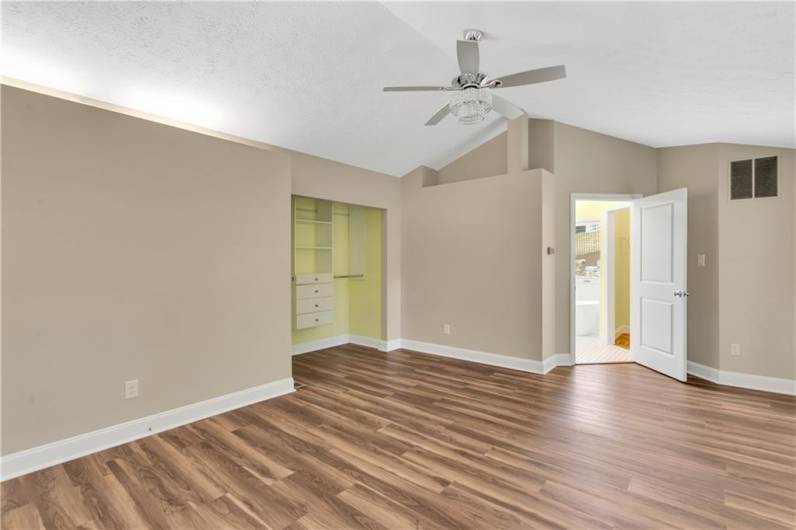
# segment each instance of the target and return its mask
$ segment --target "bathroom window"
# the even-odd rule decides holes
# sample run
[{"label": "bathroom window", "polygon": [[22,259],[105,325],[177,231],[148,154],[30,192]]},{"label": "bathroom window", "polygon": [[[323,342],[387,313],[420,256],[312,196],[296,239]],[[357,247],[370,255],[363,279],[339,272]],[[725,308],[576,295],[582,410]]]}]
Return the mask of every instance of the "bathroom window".
[{"label": "bathroom window", "polygon": [[730,175],[730,200],[773,197],[778,196],[778,160],[776,156],[772,156],[731,162]]},{"label": "bathroom window", "polygon": [[599,267],[600,251],[600,229],[599,222],[586,222],[576,224],[575,245],[575,252],[576,274],[581,275],[589,275],[596,276]]}]

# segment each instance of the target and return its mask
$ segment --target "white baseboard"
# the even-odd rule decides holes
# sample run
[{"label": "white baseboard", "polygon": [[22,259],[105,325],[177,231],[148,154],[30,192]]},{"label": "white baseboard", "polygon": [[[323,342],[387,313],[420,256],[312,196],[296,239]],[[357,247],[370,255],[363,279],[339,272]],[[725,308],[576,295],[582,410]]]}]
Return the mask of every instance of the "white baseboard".
[{"label": "white baseboard", "polygon": [[543,373],[545,374],[555,368],[559,366],[572,366],[573,362],[571,357],[569,353],[560,353],[550,356],[543,360]]},{"label": "white baseboard", "polygon": [[349,343],[372,348],[382,351],[391,351],[387,349],[388,345],[387,341],[363,336],[344,334],[339,335],[322,339],[300,343],[292,345],[292,355],[296,355],[344,345]]},{"label": "white baseboard", "polygon": [[350,342],[348,333],[321,339],[292,345],[292,355],[297,355],[310,352],[338,346],[346,344]]},{"label": "white baseboard", "polygon": [[546,373],[558,366],[572,366],[570,354],[566,353],[556,354],[542,361],[513,357],[494,353],[484,352],[408,339],[395,339],[387,341],[367,337],[352,335],[340,335],[326,339],[293,345],[293,351],[294,355],[350,343],[373,348],[386,352],[404,348],[411,350],[489,365],[519,370],[527,372],[541,374]]},{"label": "white baseboard", "polygon": [[791,379],[785,379],[737,372],[725,371],[703,365],[692,361],[688,361],[687,366],[688,373],[718,384],[790,395],[796,395],[796,381]]},{"label": "white baseboard", "polygon": [[403,348],[403,339],[394,339],[386,341],[385,347],[385,351],[388,352]]},{"label": "white baseboard", "polygon": [[514,369],[534,373],[543,373],[543,362],[537,360],[514,357],[492,353],[478,351],[455,347],[424,342],[408,339],[401,339],[402,348],[447,357],[500,367]]},{"label": "white baseboard", "polygon": [[0,460],[0,479],[5,480],[68,461],[93,453],[212,416],[258,402],[294,392],[294,385],[292,377],[279,380],[242,390],[97,430],[3,456]]},{"label": "white baseboard", "polygon": [[361,336],[355,335],[349,335],[349,342],[358,345],[372,348],[377,349],[381,351],[387,351],[387,341],[370,337]]}]

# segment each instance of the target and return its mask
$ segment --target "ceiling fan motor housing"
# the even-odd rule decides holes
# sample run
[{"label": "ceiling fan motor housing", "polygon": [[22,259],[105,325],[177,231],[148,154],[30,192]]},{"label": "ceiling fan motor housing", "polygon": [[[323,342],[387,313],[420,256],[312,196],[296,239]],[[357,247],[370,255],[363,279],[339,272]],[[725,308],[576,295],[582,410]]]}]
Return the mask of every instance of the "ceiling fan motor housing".
[{"label": "ceiling fan motor housing", "polygon": [[481,73],[463,73],[456,77],[452,81],[452,86],[464,89],[464,88],[481,87],[481,84],[486,77],[486,75]]},{"label": "ceiling fan motor housing", "polygon": [[480,41],[483,36],[483,32],[480,30],[471,28],[469,29],[465,29],[463,33],[464,40]]}]

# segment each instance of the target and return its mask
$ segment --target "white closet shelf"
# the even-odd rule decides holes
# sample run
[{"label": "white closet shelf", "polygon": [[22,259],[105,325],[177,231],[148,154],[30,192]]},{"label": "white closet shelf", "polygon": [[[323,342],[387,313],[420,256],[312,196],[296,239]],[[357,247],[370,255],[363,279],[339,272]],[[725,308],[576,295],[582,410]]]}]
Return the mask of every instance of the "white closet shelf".
[{"label": "white closet shelf", "polygon": [[331,225],[332,221],[315,220],[311,219],[300,219],[298,218],[294,220],[298,223],[310,224],[323,225]]},{"label": "white closet shelf", "polygon": [[298,250],[332,250],[332,247],[328,246],[296,246],[295,248]]}]

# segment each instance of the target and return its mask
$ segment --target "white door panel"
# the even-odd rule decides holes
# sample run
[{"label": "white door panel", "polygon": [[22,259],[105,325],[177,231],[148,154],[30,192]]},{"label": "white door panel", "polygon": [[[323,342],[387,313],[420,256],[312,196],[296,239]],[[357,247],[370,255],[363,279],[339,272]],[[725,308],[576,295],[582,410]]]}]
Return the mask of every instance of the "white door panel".
[{"label": "white door panel", "polygon": [[686,311],[687,289],[686,277],[687,221],[687,189],[680,189],[632,201],[631,211],[631,350],[635,361],[679,380],[686,381],[687,348],[686,343]]}]

